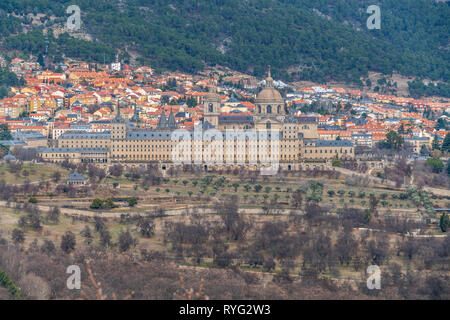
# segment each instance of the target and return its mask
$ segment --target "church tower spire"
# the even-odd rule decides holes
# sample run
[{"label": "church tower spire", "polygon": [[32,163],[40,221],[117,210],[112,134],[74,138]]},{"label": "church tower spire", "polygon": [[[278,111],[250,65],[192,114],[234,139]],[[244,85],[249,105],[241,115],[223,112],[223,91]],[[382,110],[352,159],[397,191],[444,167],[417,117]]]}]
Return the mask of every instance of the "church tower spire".
[{"label": "church tower spire", "polygon": [[271,76],[271,67],[269,64],[268,69],[268,75],[266,79],[266,82],[265,87],[268,88],[272,88],[274,87],[273,78]]}]

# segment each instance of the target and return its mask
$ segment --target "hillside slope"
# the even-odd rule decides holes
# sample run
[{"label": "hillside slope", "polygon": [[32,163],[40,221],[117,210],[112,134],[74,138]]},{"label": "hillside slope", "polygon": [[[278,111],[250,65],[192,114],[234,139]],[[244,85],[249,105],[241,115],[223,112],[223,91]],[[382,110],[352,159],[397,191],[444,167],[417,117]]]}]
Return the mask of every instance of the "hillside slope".
[{"label": "hillside slope", "polygon": [[[449,27],[450,6],[448,2],[435,2],[431,0],[381,0],[382,16],[382,30],[367,30],[365,26],[368,15],[365,11],[369,3],[363,0],[142,0],[77,0],[82,12],[83,29],[98,41],[91,43],[66,37],[62,40],[50,38],[50,43],[54,45],[53,57],[62,54],[102,62],[106,58],[107,62],[113,59],[115,51],[110,48],[137,50],[141,55],[141,62],[164,68],[196,72],[205,66],[218,64],[259,76],[263,74],[268,63],[272,65],[276,76],[288,79],[300,79],[321,82],[335,80],[357,83],[371,71],[389,74],[396,71],[402,74],[428,78],[447,82],[450,74]],[[63,23],[67,17],[64,9],[74,1],[56,0],[1,0],[0,5],[1,14],[0,27],[5,38],[2,48],[24,50],[37,54],[42,52],[45,41],[40,31],[25,35],[17,33],[17,20],[23,22],[27,19],[6,17],[5,13],[14,13],[20,15],[31,13],[45,13],[46,17],[57,16],[56,20],[42,18],[43,25],[50,26]]]}]

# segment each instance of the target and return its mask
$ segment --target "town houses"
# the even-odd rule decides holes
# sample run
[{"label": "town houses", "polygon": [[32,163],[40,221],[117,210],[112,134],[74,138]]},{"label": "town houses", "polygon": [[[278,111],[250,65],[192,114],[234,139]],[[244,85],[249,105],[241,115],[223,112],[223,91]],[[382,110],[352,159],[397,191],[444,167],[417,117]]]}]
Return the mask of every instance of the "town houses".
[{"label": "town houses", "polygon": [[[174,140],[178,127],[173,109],[167,117],[163,109],[155,129],[146,128],[142,122],[137,104],[133,105],[134,114],[127,122],[122,115],[119,101],[117,105],[117,113],[111,122],[111,132],[94,133],[87,130],[70,130],[60,135],[55,148],[38,148],[38,154],[44,161],[57,162],[69,161],[73,162],[118,163],[144,163],[155,162],[160,164],[163,170],[179,160],[181,164],[201,164],[206,168],[227,166],[236,167],[241,166],[253,168],[272,166],[273,162],[287,170],[297,170],[300,163],[309,162],[324,163],[335,158],[346,159],[354,159],[354,150],[353,143],[349,141],[324,141],[318,139],[317,128],[317,119],[313,117],[298,117],[293,109],[286,114],[283,100],[279,92],[275,89],[269,72],[264,89],[255,98],[256,111],[248,115],[221,115],[221,99],[215,86],[210,86],[209,92],[204,95],[203,118],[194,130],[185,131],[189,140],[185,148],[178,148],[187,141]],[[195,134],[200,130],[214,131],[208,139],[204,135],[197,139]],[[215,144],[214,140],[220,140],[221,144],[210,153],[205,154],[204,150]],[[258,137],[255,130],[265,133],[263,140]],[[239,134],[243,134],[243,139],[236,138]],[[231,131],[233,138],[228,139]],[[276,147],[271,143],[275,140]]]},{"label": "town houses", "polygon": [[[356,159],[359,153],[369,150],[385,139],[389,131],[398,132],[417,154],[433,148],[433,144],[441,143],[449,132],[447,117],[450,113],[450,102],[417,99],[318,85],[308,87],[285,84],[272,78],[269,68],[267,78],[260,79],[236,72],[232,75],[218,76],[215,72],[192,75],[176,72],[156,73],[154,67],[144,66],[135,67],[123,63],[112,65],[91,64],[80,61],[65,61],[45,71],[32,57],[29,61],[17,58],[3,63],[13,72],[24,78],[24,85],[10,88],[9,95],[0,100],[0,123],[5,123],[12,132],[32,132],[46,138],[46,145],[39,141],[39,154],[43,161],[94,161],[105,164],[120,162],[129,163],[157,162],[165,166],[171,163],[175,143],[171,134],[178,129],[193,133],[196,129],[220,131],[224,138],[227,131],[257,131],[276,132],[279,145],[279,161],[285,169],[294,169],[303,164],[329,165],[333,159]],[[251,147],[263,148],[257,141],[253,143],[248,140],[241,151],[239,165],[253,165]],[[239,148],[233,141],[233,145],[223,146],[222,160],[226,160],[228,150]],[[256,151],[256,167],[261,162]],[[29,147],[36,147],[36,143],[24,144]],[[189,152],[194,152],[193,144]]]}]

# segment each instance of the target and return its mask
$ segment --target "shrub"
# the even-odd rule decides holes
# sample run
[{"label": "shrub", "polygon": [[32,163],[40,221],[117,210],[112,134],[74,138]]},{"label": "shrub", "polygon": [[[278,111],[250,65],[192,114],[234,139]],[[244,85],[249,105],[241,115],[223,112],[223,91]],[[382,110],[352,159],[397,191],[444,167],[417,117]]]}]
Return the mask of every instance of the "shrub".
[{"label": "shrub", "polygon": [[90,206],[91,209],[101,209],[103,206],[103,202],[102,200],[97,198],[93,200]]},{"label": "shrub", "polygon": [[30,203],[36,204],[38,201],[36,197],[30,197],[28,201]]},{"label": "shrub", "polygon": [[6,273],[6,272],[0,270],[0,286],[1,286],[7,289],[10,294],[14,297],[20,297],[21,295],[20,289],[19,288],[14,281],[10,279],[10,278]]},{"label": "shrub", "polygon": [[439,159],[435,158],[428,158],[425,164],[431,168],[433,173],[439,173],[443,171],[444,167],[444,166],[443,162]]},{"label": "shrub", "polygon": [[138,201],[139,200],[135,197],[132,197],[127,200],[127,201],[130,207],[133,207],[137,205]]},{"label": "shrub", "polygon": [[260,192],[261,191],[263,187],[259,184],[255,185],[254,188],[255,192]]},{"label": "shrub", "polygon": [[337,167],[342,167],[342,161],[340,159],[336,158],[335,157],[332,161],[332,166]]}]

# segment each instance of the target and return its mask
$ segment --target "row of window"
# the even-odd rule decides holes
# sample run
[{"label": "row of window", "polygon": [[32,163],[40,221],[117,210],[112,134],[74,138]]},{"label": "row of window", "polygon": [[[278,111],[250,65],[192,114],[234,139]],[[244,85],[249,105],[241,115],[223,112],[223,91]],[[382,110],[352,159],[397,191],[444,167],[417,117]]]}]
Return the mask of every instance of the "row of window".
[{"label": "row of window", "polygon": [[[266,108],[266,112],[267,114],[271,114],[272,112],[272,106],[270,105],[269,104]],[[279,114],[281,114],[281,107],[280,105],[276,107],[276,112]],[[258,105],[257,107],[258,113],[262,113],[262,109],[261,105]]]},{"label": "row of window", "polygon": [[[316,149],[315,148],[314,153],[333,153],[348,153],[346,152],[349,150],[345,149],[343,151],[342,147],[339,151],[336,149],[332,150],[324,149],[326,150],[320,149]],[[313,150],[311,149],[309,149],[309,153],[313,153]],[[349,153],[351,153],[353,152],[353,148],[352,150],[351,148]],[[305,153],[308,153],[308,151],[306,148]]]}]

